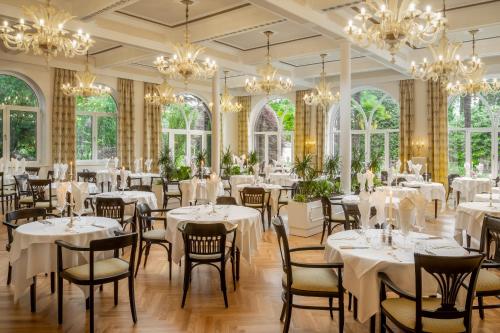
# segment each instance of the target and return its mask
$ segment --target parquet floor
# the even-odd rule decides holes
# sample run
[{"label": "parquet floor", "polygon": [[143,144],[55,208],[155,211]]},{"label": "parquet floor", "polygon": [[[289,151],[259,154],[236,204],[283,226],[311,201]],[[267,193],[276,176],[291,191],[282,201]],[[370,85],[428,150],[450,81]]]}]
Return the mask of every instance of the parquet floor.
[{"label": "parquet floor", "polygon": [[[106,333],[147,332],[199,332],[203,333],[220,332],[275,332],[282,332],[282,326],[279,319],[281,307],[281,265],[277,244],[274,233],[267,231],[264,235],[259,251],[250,264],[242,260],[240,281],[235,292],[228,274],[228,289],[229,309],[224,308],[222,295],[220,291],[218,275],[214,268],[202,267],[195,269],[185,308],[180,309],[182,282],[182,270],[175,264],[171,282],[168,278],[168,268],[165,252],[162,248],[152,250],[146,269],[140,269],[136,282],[136,298],[138,314],[138,323],[134,326],[130,313],[126,281],[120,284],[119,306],[113,306],[113,294],[111,285],[105,286],[102,293],[96,292],[96,331]],[[1,227],[0,236],[1,249],[0,254],[0,332],[5,333],[35,332],[39,333],[54,332],[84,332],[88,330],[88,321],[83,294],[78,288],[65,282],[64,315],[64,323],[60,328],[57,324],[57,309],[56,294],[50,294],[49,279],[43,276],[39,276],[37,290],[37,313],[31,314],[29,310],[29,298],[27,293],[18,303],[14,305],[12,289],[5,284],[7,272],[8,255],[3,246],[6,240],[5,228]],[[293,309],[291,332],[337,332],[338,320],[337,313],[332,321],[327,312]],[[486,320],[481,321],[475,312],[473,320],[474,333],[491,333],[500,329],[500,310],[486,310]],[[454,219],[451,210],[440,217],[438,223],[428,223],[428,232],[438,234],[448,235],[453,232]],[[345,323],[345,332],[369,332],[368,323],[362,324],[354,320],[351,312],[346,312]],[[318,245],[319,235],[309,238],[290,237],[291,246]],[[322,261],[322,252],[301,260]]]}]

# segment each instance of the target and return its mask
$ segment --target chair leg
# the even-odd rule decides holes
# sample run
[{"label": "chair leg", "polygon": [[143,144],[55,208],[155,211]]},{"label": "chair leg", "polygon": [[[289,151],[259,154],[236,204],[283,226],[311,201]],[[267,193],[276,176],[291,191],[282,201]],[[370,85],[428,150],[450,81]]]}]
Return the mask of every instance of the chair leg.
[{"label": "chair leg", "polygon": [[236,248],[236,280],[239,281],[240,277],[240,260],[241,254],[239,248]]},{"label": "chair leg", "polygon": [[268,229],[272,228],[271,227],[271,207],[270,204],[267,208],[268,224]]},{"label": "chair leg", "polygon": [[354,295],[353,297],[353,315],[354,319],[358,320],[357,319],[357,314],[358,310],[357,303],[357,299]]},{"label": "chair leg", "polygon": [[341,333],[343,332],[344,324],[344,292],[342,291],[339,295],[338,306],[339,304],[339,333]]},{"label": "chair leg", "polygon": [[370,318],[370,333],[375,333],[376,321],[376,315],[372,315]]},{"label": "chair leg", "polygon": [[119,281],[117,280],[113,282],[114,286],[114,305],[117,306],[118,302],[118,293]]},{"label": "chair leg", "polygon": [[322,234],[320,242],[320,244],[322,244],[324,239],[324,235],[326,230],[326,221],[323,222]]},{"label": "chair leg", "polygon": [[283,321],[285,316],[285,312],[287,307],[287,303],[285,300],[283,303],[282,310],[280,316],[280,321]]},{"label": "chair leg", "polygon": [[91,283],[91,285],[89,285],[89,301],[90,319],[90,325],[89,332],[92,333],[94,332],[94,287]]},{"label": "chair leg", "polygon": [[33,279],[32,283],[30,287],[30,300],[31,312],[36,312],[36,276],[34,276]]},{"label": "chair leg", "polygon": [[151,245],[151,244],[148,243],[146,246],[145,250],[145,254],[144,269],[146,266],[148,258]]},{"label": "chair leg", "polygon": [[62,277],[58,274],[57,279],[57,287],[58,307],[58,323],[61,324],[62,324],[63,320],[63,281]]},{"label": "chair leg", "polygon": [[7,285],[10,285],[12,276],[12,267],[9,261],[8,268],[7,283]]},{"label": "chair leg", "polygon": [[139,268],[141,263],[142,255],[144,248],[141,243],[140,248],[138,258],[135,274],[135,278],[137,276]]},{"label": "chair leg", "polygon": [[265,219],[264,214],[265,216],[264,209],[261,213],[261,218],[263,229],[264,232],[265,230]]},{"label": "chair leg", "polygon": [[329,308],[330,308],[329,310],[331,319],[333,319],[333,298],[331,297],[329,297]]},{"label": "chair leg", "polygon": [[349,291],[348,296],[348,311],[351,311],[352,307],[352,295]]},{"label": "chair leg", "polygon": [[292,294],[288,294],[287,297],[287,304],[285,320],[283,331],[284,333],[288,333],[290,325],[291,319],[293,299],[293,295]]},{"label": "chair leg", "polygon": [[172,247],[172,243],[168,244],[168,251],[167,251],[169,266],[169,280],[173,279],[172,278]]},{"label": "chair leg", "polygon": [[222,262],[221,265],[220,273],[220,277],[221,289],[223,294],[225,307],[228,308],[228,304],[226,287],[225,268],[225,262]]},{"label": "chair leg", "polygon": [[55,291],[55,272],[51,272],[50,275],[50,281],[51,293],[53,294]]},{"label": "chair leg", "polygon": [[130,275],[128,279],[129,289],[129,299],[132,316],[133,322],[136,323],[137,321],[137,317],[135,300],[134,281],[134,279],[132,275]]},{"label": "chair leg", "polygon": [[483,298],[484,297],[480,296],[478,298],[478,305],[479,313],[481,320],[484,320],[484,313],[483,302]]},{"label": "chair leg", "polygon": [[235,260],[236,262],[235,253],[231,258],[231,263],[232,277],[233,281],[234,291],[236,291],[236,283],[235,264],[236,266]]},{"label": "chair leg", "polygon": [[382,310],[380,313],[380,324],[379,322],[380,333],[385,333],[386,329],[385,328],[386,323],[386,319],[384,314]]},{"label": "chair leg", "polygon": [[181,308],[184,308],[187,292],[189,288],[191,264],[186,259],[185,264],[184,271],[184,277],[183,296],[181,306]]}]

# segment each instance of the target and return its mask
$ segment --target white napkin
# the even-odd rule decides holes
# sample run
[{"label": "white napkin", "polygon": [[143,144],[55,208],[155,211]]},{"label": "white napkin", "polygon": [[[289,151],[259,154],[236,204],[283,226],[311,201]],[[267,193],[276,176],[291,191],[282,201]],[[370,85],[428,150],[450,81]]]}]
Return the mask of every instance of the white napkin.
[{"label": "white napkin", "polygon": [[140,159],[135,159],[134,162],[134,171],[135,173],[139,173],[140,171]]},{"label": "white napkin", "polygon": [[114,165],[115,169],[118,168],[119,162],[119,160],[116,156],[114,159]]},{"label": "white napkin", "polygon": [[149,173],[150,173],[152,168],[151,168],[153,160],[151,159],[146,159],[145,163],[146,167],[146,171]]},{"label": "white napkin", "polygon": [[401,171],[401,164],[402,166],[401,160],[398,160],[396,163],[396,173],[402,172]]},{"label": "white napkin", "polygon": [[22,175],[23,174],[26,172],[26,159],[24,158],[22,158],[20,165]]},{"label": "white napkin", "polygon": [[0,158],[0,171],[4,171],[4,167],[5,161],[4,163],[4,158],[2,158],[4,157]]},{"label": "white napkin", "polygon": [[192,202],[196,201],[197,186],[198,186],[199,181],[198,177],[194,176],[190,181],[191,188],[189,200]]},{"label": "white napkin", "polygon": [[424,196],[419,194],[420,195],[415,195],[413,198],[413,202],[416,208],[416,225],[422,228],[426,227],[425,226],[425,210],[427,203],[427,201]]},{"label": "white napkin", "polygon": [[470,177],[471,175],[471,167],[470,163],[466,162],[465,164],[464,162],[465,175],[466,177]]},{"label": "white napkin", "polygon": [[360,185],[360,190],[361,192],[365,192],[366,190],[366,174],[360,173],[357,174],[357,179]]},{"label": "white napkin", "polygon": [[110,160],[111,159],[107,158],[103,161],[105,162],[104,167],[104,169],[108,169],[109,167]]},{"label": "white napkin", "polygon": [[397,173],[395,169],[395,167],[390,167],[392,168],[389,168],[388,172],[387,185],[391,186],[394,179],[394,175]]},{"label": "white napkin", "polygon": [[74,212],[78,214],[82,214],[85,210],[85,208],[84,203],[89,194],[88,185],[89,184],[85,182],[81,183],[76,182],[72,182],[71,185],[71,191],[74,203]]},{"label": "white napkin", "polygon": [[414,205],[410,199],[408,198],[401,198],[399,204],[399,227],[401,231],[405,234],[408,234],[411,229],[411,214],[414,207]]},{"label": "white napkin", "polygon": [[365,179],[366,177],[368,187],[369,189],[373,189],[374,185],[373,178],[374,180],[374,174],[370,171],[372,170],[367,170],[365,174]]},{"label": "white napkin", "polygon": [[385,211],[386,199],[386,195],[385,191],[377,191],[371,194],[371,200],[373,204],[373,205],[376,209],[377,213],[377,217],[376,217],[378,225],[382,225],[386,220]]},{"label": "white napkin", "polygon": [[484,171],[484,165],[483,163],[479,163],[477,166],[478,174],[482,175]]},{"label": "white napkin", "polygon": [[111,182],[111,189],[112,191],[116,190],[117,186],[117,174],[114,168],[109,168],[108,173],[109,171]]},{"label": "white napkin", "polygon": [[219,184],[220,180],[218,176],[216,174],[215,176],[211,176],[207,181],[207,192],[208,200],[211,202],[215,203],[218,195]]},{"label": "white napkin", "polygon": [[412,169],[413,164],[412,160],[408,160],[407,163],[408,167],[408,171],[410,172],[414,169]]},{"label": "white napkin", "polygon": [[13,170],[12,174],[15,175],[19,174],[18,173],[19,164],[17,159],[15,158],[11,158],[11,165],[13,169]]},{"label": "white napkin", "polygon": [[59,169],[59,179],[64,180],[66,177],[66,173],[68,169],[68,164],[60,164]]},{"label": "white napkin", "polygon": [[122,168],[121,170],[120,168],[120,176],[121,180],[120,187],[123,189],[125,189],[127,185],[127,180],[129,173],[130,172],[126,170]]},{"label": "white napkin", "polygon": [[360,212],[360,221],[363,228],[368,228],[369,226],[370,212],[370,197],[371,197],[370,193],[362,191],[359,196],[360,200],[358,204],[358,208]]},{"label": "white napkin", "polygon": [[411,170],[412,170],[416,177],[417,175],[417,178],[420,174],[420,173],[422,166],[421,164],[412,164]]},{"label": "white napkin", "polygon": [[69,183],[65,182],[60,182],[56,190],[57,203],[57,207],[61,208],[64,207],[67,201],[66,199],[66,195],[68,191],[69,185]]},{"label": "white napkin", "polygon": [[54,163],[53,168],[53,177],[55,180],[59,179],[60,169],[60,164],[58,163]]},{"label": "white napkin", "polygon": [[273,168],[272,166],[266,163],[265,168],[264,166],[264,171],[266,179],[269,179],[270,178],[270,174]]}]

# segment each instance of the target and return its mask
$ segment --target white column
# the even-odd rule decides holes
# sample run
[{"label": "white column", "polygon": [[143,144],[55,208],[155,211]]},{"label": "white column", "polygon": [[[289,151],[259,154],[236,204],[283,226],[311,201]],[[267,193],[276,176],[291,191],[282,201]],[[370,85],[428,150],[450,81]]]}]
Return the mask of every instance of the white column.
[{"label": "white column", "polygon": [[350,60],[351,56],[351,46],[349,41],[345,40],[340,44],[340,60],[341,64],[340,77],[340,145],[341,177],[342,192],[347,193],[351,191],[351,64]]},{"label": "white column", "polygon": [[212,101],[213,105],[212,110],[212,130],[211,157],[211,168],[213,172],[219,174],[220,170],[220,140],[222,139],[220,135],[220,119],[221,121],[220,112],[220,76],[217,70],[212,80]]}]

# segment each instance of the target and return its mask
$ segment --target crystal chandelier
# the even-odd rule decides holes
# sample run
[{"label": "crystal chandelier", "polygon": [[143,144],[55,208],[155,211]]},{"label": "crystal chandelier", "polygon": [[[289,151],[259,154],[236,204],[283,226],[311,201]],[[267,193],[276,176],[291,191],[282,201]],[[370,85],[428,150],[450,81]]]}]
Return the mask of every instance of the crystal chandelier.
[{"label": "crystal chandelier", "polygon": [[68,31],[64,30],[64,25],[75,17],[65,11],[57,9],[50,4],[50,0],[48,0],[46,5],[32,5],[23,7],[24,13],[32,23],[31,25],[25,23],[25,19],[21,18],[18,24],[11,26],[6,19],[0,27],[0,38],[8,49],[26,52],[32,51],[36,55],[44,55],[47,60],[60,54],[64,54],[65,57],[72,57],[76,55],[84,55],[94,43],[88,34],[84,34],[81,30],[70,36]]},{"label": "crystal chandelier", "polygon": [[431,7],[427,6],[425,11],[417,10],[415,2],[396,0],[391,1],[383,0],[369,0],[365,2],[369,8],[361,7],[359,14],[355,16],[355,20],[361,21],[361,27],[354,26],[352,19],[345,28],[345,32],[356,42],[364,47],[374,44],[379,48],[389,51],[394,63],[394,57],[402,45],[407,44],[414,46],[428,45],[434,42],[444,26],[445,20],[440,13],[435,13],[431,11]]},{"label": "crystal chandelier", "polygon": [[186,86],[190,78],[206,79],[213,76],[217,68],[216,62],[208,58],[201,64],[197,59],[204,51],[203,47],[190,43],[189,38],[188,22],[189,16],[189,6],[194,2],[191,0],[181,0],[181,3],[185,4],[185,39],[183,43],[178,43],[174,45],[175,54],[171,58],[167,59],[163,56],[158,57],[154,62],[154,64],[160,72],[169,76],[172,78],[178,78],[183,79]]},{"label": "crystal chandelier", "polygon": [[239,103],[233,102],[233,98],[228,91],[227,86],[227,75],[228,71],[224,71],[224,90],[221,96],[220,104],[222,113],[236,113],[241,111],[243,106]]},{"label": "crystal chandelier", "polygon": [[[462,96],[471,95],[476,95],[481,94],[485,95],[497,92],[500,90],[500,85],[497,80],[489,81],[484,78],[484,67],[480,67],[477,71],[473,73],[467,78],[465,78],[463,82],[459,81],[452,83],[451,82],[447,84],[446,89],[449,95],[458,95]],[[478,31],[477,29],[475,30],[471,30],[470,32],[472,36],[472,59],[477,58],[475,47],[475,35]]]},{"label": "crystal chandelier", "polygon": [[330,104],[338,102],[340,98],[340,93],[332,94],[330,84],[326,81],[325,64],[325,60],[326,54],[321,54],[322,64],[322,71],[320,75],[320,82],[315,88],[316,91],[310,94],[306,94],[303,99],[306,105],[311,105],[315,106],[318,105],[326,107]]},{"label": "crystal chandelier", "polygon": [[286,93],[290,91],[293,87],[293,82],[289,78],[285,79],[281,77],[277,78],[277,70],[273,67],[271,63],[270,48],[270,36],[274,33],[271,31],[265,31],[264,33],[267,38],[267,46],[266,65],[261,69],[258,72],[261,79],[257,80],[254,76],[251,80],[247,78],[245,82],[245,88],[247,92],[255,94],[258,93],[264,93],[268,96],[274,93]]},{"label": "crystal chandelier", "polygon": [[70,83],[66,83],[62,84],[61,89],[64,94],[70,96],[81,96],[85,97],[98,96],[111,93],[111,91],[109,87],[94,84],[96,77],[93,73],[90,72],[89,68],[88,53],[86,62],[85,71],[79,72],[75,75],[77,82],[76,86]]},{"label": "crystal chandelier", "polygon": [[[415,77],[424,80],[431,80],[436,81],[440,80],[442,84],[446,85],[451,82],[469,77],[482,68],[482,62],[475,54],[465,65],[460,58],[460,56],[457,52],[461,45],[461,43],[452,42],[448,40],[446,33],[446,24],[444,30],[438,45],[430,45],[429,48],[432,54],[433,62],[429,63],[425,57],[422,63],[418,64],[418,65],[412,60],[410,72]],[[444,18],[446,18],[446,8],[443,0],[443,8]]]},{"label": "crystal chandelier", "polygon": [[145,95],[145,102],[150,105],[161,106],[176,104],[183,104],[184,100],[183,96],[179,95],[180,96],[176,95],[172,92],[174,91],[173,87],[169,85],[166,78],[164,78],[162,83],[155,88],[157,90],[153,94],[149,93]]}]

